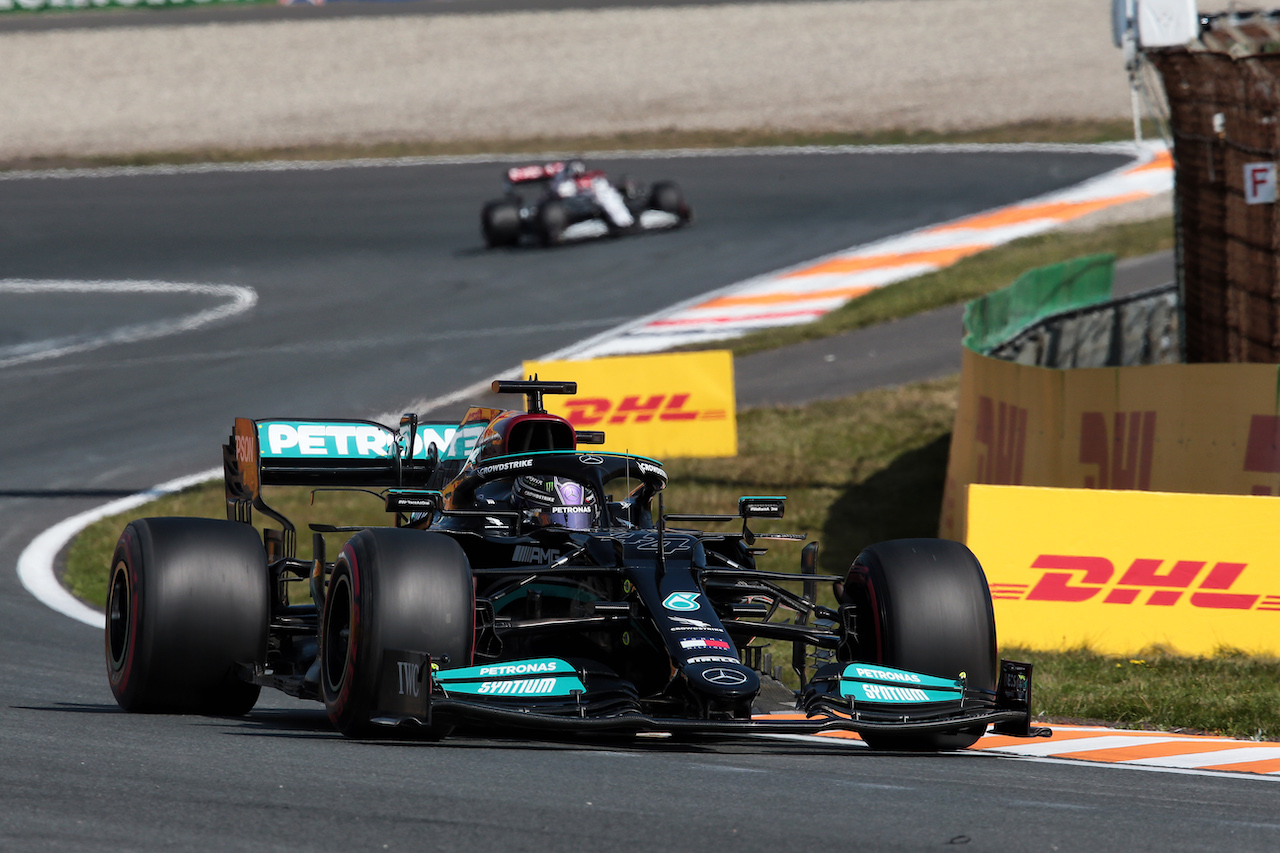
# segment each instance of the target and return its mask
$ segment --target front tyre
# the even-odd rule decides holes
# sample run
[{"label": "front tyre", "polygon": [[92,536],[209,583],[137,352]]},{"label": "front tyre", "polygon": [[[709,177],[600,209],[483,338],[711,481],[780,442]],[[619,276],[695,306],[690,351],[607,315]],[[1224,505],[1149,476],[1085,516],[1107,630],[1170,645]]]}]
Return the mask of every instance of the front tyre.
[{"label": "front tyre", "polygon": [[535,217],[535,224],[536,232],[539,243],[542,247],[550,247],[558,244],[562,241],[564,232],[570,223],[569,211],[562,200],[557,198],[551,198],[544,201],[537,209]]},{"label": "front tyre", "polygon": [[486,244],[489,248],[508,247],[518,245],[521,233],[520,205],[514,199],[499,199],[486,204],[482,210],[481,219],[482,231]]},{"label": "front tyre", "polygon": [[669,181],[654,182],[650,191],[649,202],[650,209],[665,212],[676,216],[682,225],[688,223],[691,219],[691,210],[685,200],[681,189],[676,183]]},{"label": "front tyre", "polygon": [[[425,652],[440,666],[467,666],[471,662],[474,639],[474,596],[470,564],[457,542],[441,534],[402,528],[369,528],[354,535],[342,549],[329,582],[324,605],[320,638],[321,686],[325,706],[334,725],[348,737],[368,737],[379,730],[370,722],[377,713],[377,693],[383,653],[392,650]],[[451,727],[435,722],[422,733],[429,738],[445,737]]]},{"label": "front tyre", "polygon": [[[998,670],[994,614],[985,575],[975,556],[961,543],[938,539],[904,539],[875,544],[865,549],[850,568],[842,595],[842,603],[857,607],[859,638],[855,659],[952,680],[964,672],[970,687],[995,691]],[[899,750],[958,750],[973,745],[986,729],[983,723],[956,732],[901,735],[864,735],[871,748]]]},{"label": "front tyre", "polygon": [[106,663],[110,686],[120,707],[132,712],[165,712],[236,716],[246,714],[256,702],[261,687],[238,679],[237,666],[265,663],[270,605],[265,551],[255,529],[245,524],[202,518],[147,518],[128,524],[117,543],[112,560],[105,638]]}]

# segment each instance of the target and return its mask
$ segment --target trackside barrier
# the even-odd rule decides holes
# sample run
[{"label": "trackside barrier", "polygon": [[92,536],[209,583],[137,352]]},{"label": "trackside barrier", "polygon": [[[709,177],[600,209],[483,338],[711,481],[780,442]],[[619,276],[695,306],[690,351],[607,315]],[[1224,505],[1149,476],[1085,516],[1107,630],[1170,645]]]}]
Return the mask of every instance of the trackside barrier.
[{"label": "trackside barrier", "polygon": [[1280,495],[1280,366],[1257,364],[1180,364],[1065,370],[1019,365],[963,350],[960,398],[951,444],[940,529],[944,537],[965,541],[968,485],[984,484],[1252,495]]},{"label": "trackside barrier", "polygon": [[573,397],[549,396],[543,399],[547,410],[567,418],[579,430],[604,430],[607,439],[601,450],[636,453],[660,458],[734,456],[737,452],[735,384],[731,351],[719,351],[601,358],[579,361],[532,361],[523,363],[524,374],[554,379],[564,378],[576,380],[579,392]]},{"label": "trackside barrier", "polygon": [[1128,366],[1181,362],[1180,307],[1176,282],[1170,282],[1138,293],[1044,318],[983,354],[1022,364],[1061,368]]},{"label": "trackside barrier", "polygon": [[1100,254],[1073,259],[1031,270],[1020,276],[1010,285],[966,304],[964,319],[966,334],[964,346],[986,353],[1042,318],[1052,314],[1073,310],[1104,301],[1111,298],[1115,256],[1111,254]]},{"label": "trackside barrier", "polygon": [[1134,654],[1155,644],[1184,655],[1207,655],[1226,647],[1256,654],[1280,655],[1280,551],[1276,547],[1276,532],[1280,527],[1280,498],[1244,496],[974,485],[969,488],[969,546],[983,564],[990,585],[1001,642],[1043,649],[1066,649],[1086,646],[1103,653]]}]

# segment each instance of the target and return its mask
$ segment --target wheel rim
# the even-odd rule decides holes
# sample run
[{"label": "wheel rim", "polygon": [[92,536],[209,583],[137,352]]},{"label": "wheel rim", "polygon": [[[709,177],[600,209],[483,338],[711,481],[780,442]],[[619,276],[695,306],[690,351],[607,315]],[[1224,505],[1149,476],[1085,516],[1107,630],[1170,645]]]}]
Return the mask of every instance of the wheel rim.
[{"label": "wheel rim", "polygon": [[353,603],[349,581],[344,574],[333,579],[328,591],[325,623],[323,634],[323,672],[327,689],[332,693],[337,694],[342,687],[349,664],[350,644],[350,632],[353,616]]},{"label": "wheel rim", "polygon": [[131,592],[128,568],[122,560],[113,569],[107,610],[108,616],[108,635],[110,662],[113,671],[119,672],[124,665],[131,636]]}]

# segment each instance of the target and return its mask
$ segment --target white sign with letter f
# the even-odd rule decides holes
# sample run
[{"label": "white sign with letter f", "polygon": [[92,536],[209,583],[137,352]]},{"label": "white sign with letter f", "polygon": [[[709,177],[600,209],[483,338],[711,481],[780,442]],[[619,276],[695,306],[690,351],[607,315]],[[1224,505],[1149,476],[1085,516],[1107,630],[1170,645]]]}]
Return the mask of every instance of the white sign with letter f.
[{"label": "white sign with letter f", "polygon": [[1244,193],[1247,204],[1269,204],[1276,202],[1276,164],[1272,162],[1256,162],[1244,164]]}]

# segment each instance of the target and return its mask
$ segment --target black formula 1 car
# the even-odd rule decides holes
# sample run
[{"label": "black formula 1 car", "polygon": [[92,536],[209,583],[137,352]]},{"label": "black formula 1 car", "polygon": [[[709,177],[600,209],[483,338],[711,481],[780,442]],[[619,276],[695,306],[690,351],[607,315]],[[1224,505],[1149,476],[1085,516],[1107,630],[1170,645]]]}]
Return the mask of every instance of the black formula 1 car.
[{"label": "black formula 1 car", "polygon": [[[105,647],[109,684],[125,710],[238,715],[249,712],[264,686],[323,702],[334,725],[349,737],[445,737],[455,726],[571,732],[718,734],[856,732],[874,749],[936,750],[969,747],[987,728],[1022,737],[1048,734],[1030,724],[1031,665],[998,660],[991,600],[982,568],[964,545],[939,539],[896,540],[867,547],[840,577],[816,574],[817,543],[804,546],[798,574],[757,570],[762,541],[802,539],[802,535],[752,533],[751,520],[783,518],[785,497],[743,496],[733,516],[664,513],[665,470],[652,458],[591,450],[604,433],[580,431],[542,408],[543,394],[576,392],[574,382],[494,382],[494,391],[527,395],[527,411],[472,407],[459,425],[424,424],[407,414],[396,429],[365,420],[237,420],[224,454],[227,519],[149,518],[130,522],[119,539],[112,562]],[[295,527],[264,501],[262,487],[273,485],[377,490],[395,526],[348,529],[313,523],[314,560],[297,559]],[[800,689],[783,687],[764,640],[783,641]],[[350,531],[335,560],[326,559],[322,532]],[[837,607],[815,602],[819,582],[835,584]],[[250,522],[254,508],[279,524],[260,536]],[[733,521],[728,534],[675,525]]]},{"label": "black formula 1 car", "polygon": [[508,168],[504,176],[506,195],[485,204],[481,214],[482,233],[488,247],[516,246],[527,237],[546,247],[569,240],[679,227],[691,222],[692,213],[679,187],[674,182],[664,181],[645,186],[624,177],[614,184],[603,171],[587,169],[581,161],[570,160]]}]

